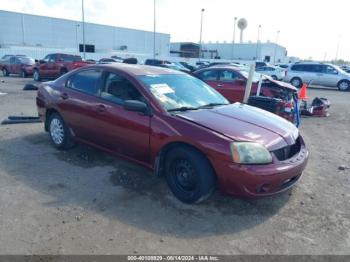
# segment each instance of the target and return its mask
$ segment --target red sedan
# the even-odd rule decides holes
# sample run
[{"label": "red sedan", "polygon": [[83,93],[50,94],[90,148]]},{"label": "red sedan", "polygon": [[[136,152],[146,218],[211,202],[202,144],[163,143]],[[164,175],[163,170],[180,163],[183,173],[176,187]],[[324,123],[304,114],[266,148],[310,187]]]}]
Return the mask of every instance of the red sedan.
[{"label": "red sedan", "polygon": [[0,66],[3,73],[3,76],[8,76],[11,74],[16,74],[20,75],[24,78],[28,76],[33,74],[33,67],[35,64],[35,60],[32,58],[25,56],[20,56],[15,55],[11,56],[8,56],[5,60],[1,62]]},{"label": "red sedan", "polygon": [[45,124],[45,130],[49,132],[52,143],[57,149],[65,149],[71,147],[75,141],[86,143],[113,154],[135,162],[154,170],[155,175],[164,175],[171,190],[178,199],[186,203],[197,203],[207,198],[213,191],[217,185],[225,192],[233,195],[245,197],[258,197],[274,195],[290,188],[299,180],[307,162],[308,152],[297,128],[287,121],[271,113],[240,103],[230,104],[222,95],[200,80],[182,72],[157,67],[121,64],[89,66],[70,72],[55,81],[41,84],[37,96],[38,113]]}]

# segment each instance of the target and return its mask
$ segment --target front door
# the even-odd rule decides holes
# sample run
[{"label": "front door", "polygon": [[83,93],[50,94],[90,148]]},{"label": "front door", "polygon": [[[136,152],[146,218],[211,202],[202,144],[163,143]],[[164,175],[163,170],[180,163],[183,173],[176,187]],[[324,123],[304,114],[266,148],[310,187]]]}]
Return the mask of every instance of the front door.
[{"label": "front door", "polygon": [[96,118],[95,125],[98,129],[98,135],[100,138],[100,144],[104,147],[116,153],[144,163],[149,163],[150,159],[150,116],[138,112],[126,111],[123,106],[126,100],[138,100],[143,102],[147,102],[133,83],[124,75],[106,71],[103,76],[99,102],[99,116]]}]

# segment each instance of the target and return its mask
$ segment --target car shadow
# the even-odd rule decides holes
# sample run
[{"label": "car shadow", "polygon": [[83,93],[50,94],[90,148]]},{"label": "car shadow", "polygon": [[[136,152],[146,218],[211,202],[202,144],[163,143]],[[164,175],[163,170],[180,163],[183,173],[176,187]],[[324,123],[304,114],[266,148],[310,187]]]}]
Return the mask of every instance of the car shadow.
[{"label": "car shadow", "polygon": [[259,200],[243,200],[226,196],[216,191],[212,197],[205,202],[197,205],[187,205],[180,202],[172,195],[163,178],[155,178],[149,170],[114,157],[86,145],[79,145],[68,151],[58,151],[51,146],[47,135],[43,132],[0,141],[0,166],[5,173],[21,183],[41,193],[48,195],[55,200],[45,203],[46,206],[56,208],[67,206],[78,206],[85,210],[90,211],[146,231],[162,235],[171,235],[180,238],[196,238],[220,234],[235,233],[257,226],[277,214],[280,209],[288,202],[291,194],[287,192],[278,196]]}]

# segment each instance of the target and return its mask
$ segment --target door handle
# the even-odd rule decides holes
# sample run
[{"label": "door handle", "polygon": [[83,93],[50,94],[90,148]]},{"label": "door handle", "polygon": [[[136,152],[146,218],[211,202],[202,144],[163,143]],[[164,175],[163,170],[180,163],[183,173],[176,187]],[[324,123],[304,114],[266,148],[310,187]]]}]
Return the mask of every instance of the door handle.
[{"label": "door handle", "polygon": [[61,97],[63,100],[67,100],[69,97],[67,93],[63,93],[62,92]]},{"label": "door handle", "polygon": [[106,112],[106,107],[103,105],[101,104],[97,106],[97,111],[98,113],[102,113]]},{"label": "door handle", "polygon": [[223,85],[221,84],[217,84],[217,87],[223,87]]}]

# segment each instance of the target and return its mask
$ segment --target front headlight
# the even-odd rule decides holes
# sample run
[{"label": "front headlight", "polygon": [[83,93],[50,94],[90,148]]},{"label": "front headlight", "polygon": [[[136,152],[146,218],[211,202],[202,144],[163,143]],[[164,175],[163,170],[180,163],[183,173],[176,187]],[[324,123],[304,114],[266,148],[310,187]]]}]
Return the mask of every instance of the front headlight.
[{"label": "front headlight", "polygon": [[231,149],[233,160],[235,163],[244,164],[267,164],[272,162],[272,157],[269,151],[262,145],[258,143],[250,142],[234,142],[232,143],[231,144]]}]

